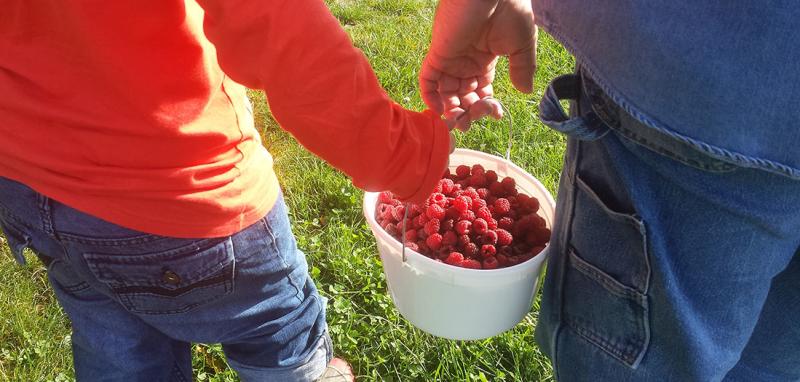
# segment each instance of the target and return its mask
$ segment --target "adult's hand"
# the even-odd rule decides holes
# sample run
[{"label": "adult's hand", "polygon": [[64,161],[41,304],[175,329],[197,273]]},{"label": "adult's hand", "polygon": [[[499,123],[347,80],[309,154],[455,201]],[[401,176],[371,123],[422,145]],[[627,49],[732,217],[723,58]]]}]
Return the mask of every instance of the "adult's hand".
[{"label": "adult's hand", "polygon": [[423,64],[419,79],[423,100],[432,110],[441,113],[459,129],[467,130],[471,121],[490,115],[499,119],[502,115],[502,110],[498,102],[492,98],[496,63],[499,56],[508,56],[511,80],[516,89],[528,93],[532,91],[535,66],[536,30],[530,0],[441,0],[435,16],[431,46]]}]

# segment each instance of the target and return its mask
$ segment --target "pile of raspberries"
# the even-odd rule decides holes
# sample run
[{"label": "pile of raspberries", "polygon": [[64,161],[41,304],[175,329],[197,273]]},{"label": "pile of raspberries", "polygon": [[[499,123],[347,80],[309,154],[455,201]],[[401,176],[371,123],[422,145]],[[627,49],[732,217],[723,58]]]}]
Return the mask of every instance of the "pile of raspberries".
[{"label": "pile of raspberries", "polygon": [[[535,198],[518,192],[515,181],[511,176],[500,179],[495,171],[486,171],[479,163],[471,167],[464,165],[458,166],[454,174],[447,170],[429,198],[421,205],[411,204],[407,216],[405,236],[403,240],[407,248],[433,259],[450,265],[474,269],[492,269],[508,267],[527,261],[541,252],[550,238],[550,232],[544,219],[537,215],[539,201]],[[397,240],[401,240],[405,206],[389,192],[383,192],[379,195],[376,218],[380,226]]]}]

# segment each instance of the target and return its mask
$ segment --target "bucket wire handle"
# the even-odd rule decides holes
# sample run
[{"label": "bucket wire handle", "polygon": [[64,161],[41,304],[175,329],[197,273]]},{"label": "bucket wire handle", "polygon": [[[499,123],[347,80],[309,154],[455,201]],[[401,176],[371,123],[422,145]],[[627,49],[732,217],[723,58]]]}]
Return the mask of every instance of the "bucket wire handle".
[{"label": "bucket wire handle", "polygon": [[[498,99],[490,96],[483,99],[493,99],[497,102],[504,114],[504,117],[508,117],[508,142],[505,155],[505,159],[510,162],[510,157],[513,141],[513,119],[510,112],[507,109]],[[401,249],[402,257],[402,262],[405,263],[407,259],[406,250],[406,223],[408,219],[408,214],[411,207],[411,203],[404,203],[404,215],[402,221],[401,237],[402,251]],[[467,112],[458,117],[462,117],[467,114]]]}]

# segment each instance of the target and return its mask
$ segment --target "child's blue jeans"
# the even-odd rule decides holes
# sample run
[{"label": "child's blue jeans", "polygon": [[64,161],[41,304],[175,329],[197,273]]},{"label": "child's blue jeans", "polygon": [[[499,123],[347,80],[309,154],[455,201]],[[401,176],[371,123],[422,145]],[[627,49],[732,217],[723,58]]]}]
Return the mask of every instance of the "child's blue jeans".
[{"label": "child's blue jeans", "polygon": [[[544,123],[569,135],[568,147],[558,195],[557,214],[537,331],[537,342],[552,359],[558,381],[800,381],[800,180],[710,155],[707,151],[644,126],[622,111],[577,74],[555,79],[539,109]],[[566,117],[557,99],[573,99],[573,116]],[[751,136],[771,126],[752,126],[753,131],[730,133]]]},{"label": "child's blue jeans", "polygon": [[264,219],[229,237],[206,239],[177,239],[131,231],[80,212],[48,198],[19,183],[0,177],[0,222],[14,254],[21,262],[23,248],[32,248],[48,268],[48,276],[59,302],[71,320],[73,330],[72,341],[75,371],[78,381],[192,381],[190,342],[221,343],[230,364],[244,381],[310,381],[321,376],[332,355],[331,343],[326,330],[324,300],[318,293],[308,274],[305,256],[297,249],[282,196]]}]

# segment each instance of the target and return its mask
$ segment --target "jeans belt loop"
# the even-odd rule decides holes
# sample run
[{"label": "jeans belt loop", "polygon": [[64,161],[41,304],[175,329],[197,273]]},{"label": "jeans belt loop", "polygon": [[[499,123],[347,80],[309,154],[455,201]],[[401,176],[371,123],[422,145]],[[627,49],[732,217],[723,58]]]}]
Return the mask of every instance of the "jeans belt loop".
[{"label": "jeans belt loop", "polygon": [[587,141],[591,141],[603,138],[609,131],[609,129],[592,110],[582,115],[569,118],[560,103],[561,100],[578,100],[581,94],[581,80],[579,75],[573,74],[567,74],[555,78],[549,85],[539,105],[540,120],[549,127],[576,139]]}]

